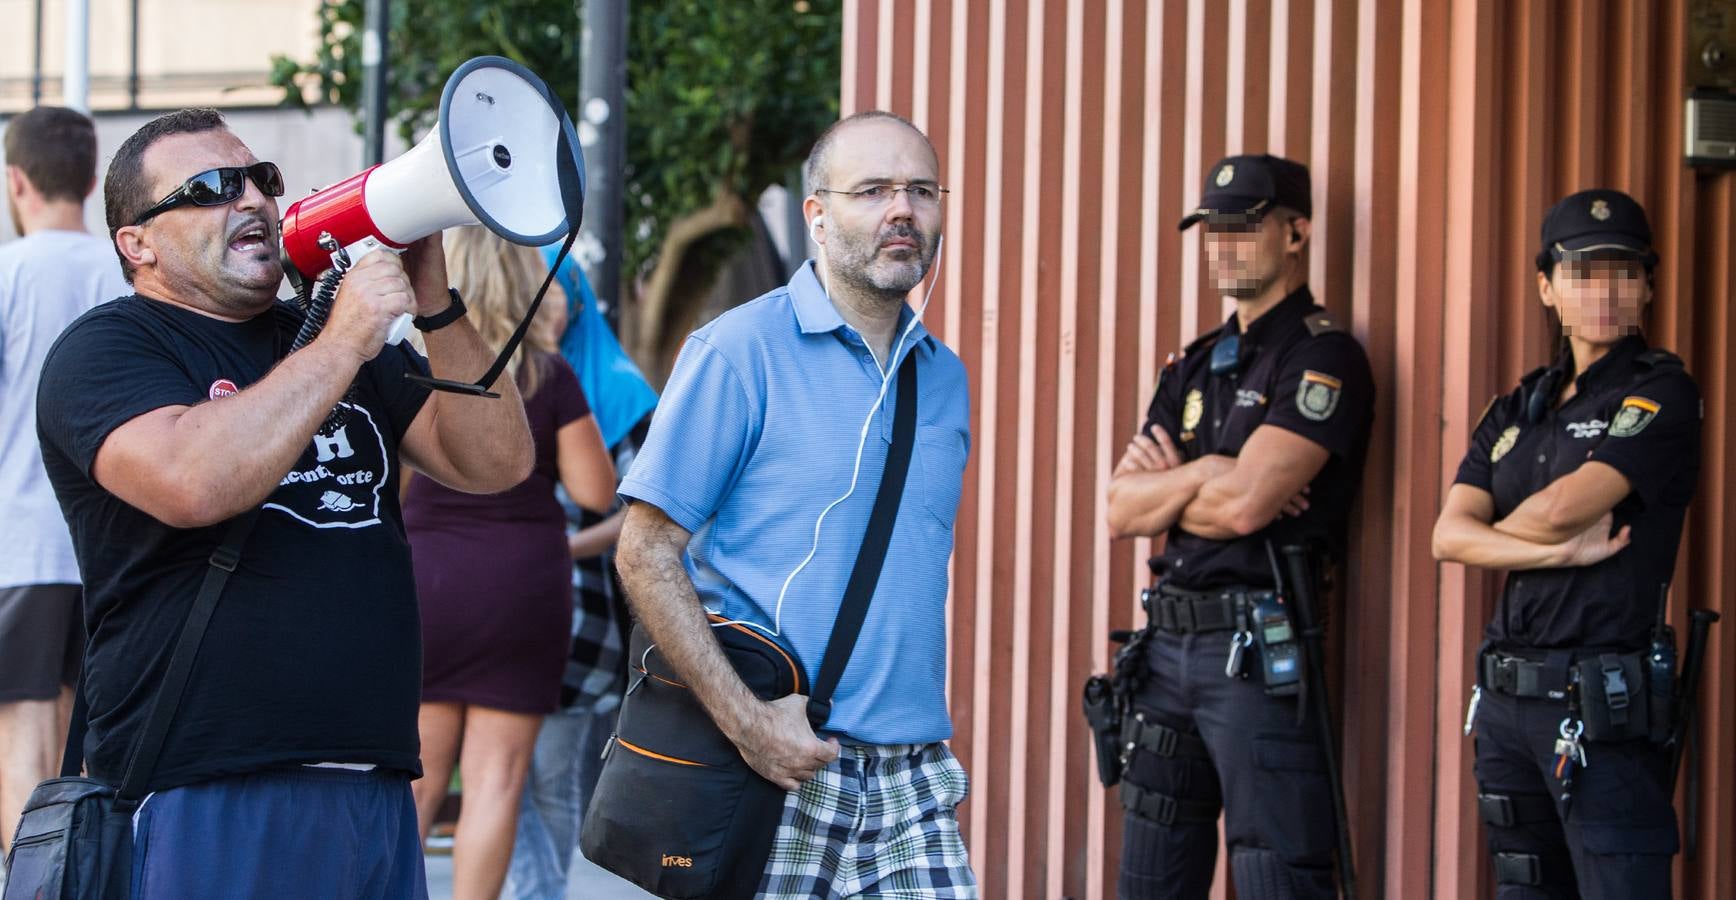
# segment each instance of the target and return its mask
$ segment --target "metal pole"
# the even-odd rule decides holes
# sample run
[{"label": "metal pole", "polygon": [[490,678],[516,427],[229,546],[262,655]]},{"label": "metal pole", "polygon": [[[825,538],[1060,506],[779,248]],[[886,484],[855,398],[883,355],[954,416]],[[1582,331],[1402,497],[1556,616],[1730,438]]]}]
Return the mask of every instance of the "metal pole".
[{"label": "metal pole", "polygon": [[389,67],[389,0],[366,0],[364,10],[364,27],[362,38],[364,137],[364,166],[373,166],[383,161],[384,135],[387,122],[387,86]]},{"label": "metal pole", "polygon": [[621,296],[623,244],[623,172],[625,151],[625,97],[628,0],[583,0],[581,36],[582,69],[577,127],[586,162],[587,188],[580,246],[593,249],[584,255],[587,275],[598,298],[601,309],[612,325],[617,326]]},{"label": "metal pole", "polygon": [[89,113],[89,61],[88,56],[89,34],[89,0],[68,0],[65,17],[65,62],[63,76],[63,105],[85,113]]},{"label": "metal pole", "polygon": [[43,74],[43,44],[44,34],[45,0],[35,0],[34,11],[34,27],[32,83],[32,107],[41,105]]},{"label": "metal pole", "polygon": [[140,0],[131,0],[130,29],[130,57],[128,81],[128,109],[133,110],[139,109],[140,79],[139,41],[140,29]]}]

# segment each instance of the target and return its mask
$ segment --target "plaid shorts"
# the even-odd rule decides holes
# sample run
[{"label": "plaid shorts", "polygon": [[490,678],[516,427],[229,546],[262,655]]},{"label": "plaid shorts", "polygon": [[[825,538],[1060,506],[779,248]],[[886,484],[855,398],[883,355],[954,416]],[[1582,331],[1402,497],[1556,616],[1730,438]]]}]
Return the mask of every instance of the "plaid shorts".
[{"label": "plaid shorts", "polygon": [[760,889],[760,897],[815,898],[873,897],[912,900],[935,898],[977,898],[978,891],[958,826],[955,810],[969,791],[966,772],[943,743],[923,745],[843,746],[840,758],[789,796]]}]

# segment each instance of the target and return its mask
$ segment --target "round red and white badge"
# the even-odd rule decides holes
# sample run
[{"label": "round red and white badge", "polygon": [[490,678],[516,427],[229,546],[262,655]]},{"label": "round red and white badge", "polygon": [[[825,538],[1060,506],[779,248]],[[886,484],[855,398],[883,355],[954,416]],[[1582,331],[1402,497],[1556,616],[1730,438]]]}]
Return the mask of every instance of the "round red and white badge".
[{"label": "round red and white badge", "polygon": [[211,384],[209,390],[209,399],[214,400],[239,393],[238,387],[230,379],[219,379]]}]

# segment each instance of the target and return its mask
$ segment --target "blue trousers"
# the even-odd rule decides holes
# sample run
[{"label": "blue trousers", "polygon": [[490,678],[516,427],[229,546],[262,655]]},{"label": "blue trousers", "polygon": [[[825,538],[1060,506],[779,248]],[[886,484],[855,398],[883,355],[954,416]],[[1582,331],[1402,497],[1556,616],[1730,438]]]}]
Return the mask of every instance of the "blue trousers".
[{"label": "blue trousers", "polygon": [[223,778],[153,794],[134,816],[133,897],[137,900],[424,900],[428,897],[415,809],[407,774],[399,772],[366,772],[298,767]]}]

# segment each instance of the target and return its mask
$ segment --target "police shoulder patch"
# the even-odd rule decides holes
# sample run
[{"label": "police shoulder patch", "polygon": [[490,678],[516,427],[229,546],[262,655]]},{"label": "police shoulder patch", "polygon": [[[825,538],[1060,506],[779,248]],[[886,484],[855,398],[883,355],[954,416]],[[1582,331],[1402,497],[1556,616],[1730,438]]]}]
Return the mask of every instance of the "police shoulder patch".
[{"label": "police shoulder patch", "polygon": [[1613,437],[1629,437],[1637,434],[1647,427],[1661,409],[1661,405],[1650,399],[1635,395],[1624,398],[1620,408],[1611,421],[1608,434]]},{"label": "police shoulder patch", "polygon": [[1305,370],[1296,395],[1296,405],[1302,416],[1315,421],[1324,421],[1332,416],[1335,411],[1342,390],[1342,382],[1337,378],[1312,370]]}]

